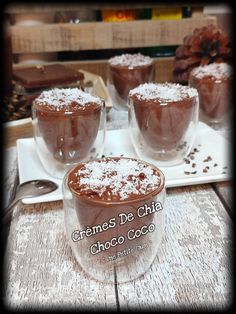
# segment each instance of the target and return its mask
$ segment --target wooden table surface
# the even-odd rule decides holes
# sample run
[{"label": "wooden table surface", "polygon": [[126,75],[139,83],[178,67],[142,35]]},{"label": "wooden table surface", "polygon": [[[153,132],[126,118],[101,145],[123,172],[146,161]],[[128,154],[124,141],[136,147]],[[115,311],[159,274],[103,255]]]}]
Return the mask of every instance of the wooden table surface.
[{"label": "wooden table surface", "polygon": [[[40,309],[51,308],[120,310],[141,309],[147,310],[156,309],[224,309],[230,306],[233,298],[231,281],[232,277],[231,257],[232,253],[232,199],[230,182],[215,183],[168,189],[165,206],[166,210],[166,221],[165,232],[160,247],[153,263],[145,274],[131,282],[119,284],[114,278],[114,284],[106,284],[98,282],[88,277],[83,271],[75,259],[65,235],[63,211],[61,201],[29,205],[20,204],[15,207],[10,228],[5,259],[6,275],[4,284],[5,288],[5,305],[13,309]],[[4,181],[6,205],[10,199],[17,181],[17,156],[15,147],[5,149],[5,153],[8,161]],[[112,110],[109,115],[108,129],[126,127],[126,114],[117,117]]]}]

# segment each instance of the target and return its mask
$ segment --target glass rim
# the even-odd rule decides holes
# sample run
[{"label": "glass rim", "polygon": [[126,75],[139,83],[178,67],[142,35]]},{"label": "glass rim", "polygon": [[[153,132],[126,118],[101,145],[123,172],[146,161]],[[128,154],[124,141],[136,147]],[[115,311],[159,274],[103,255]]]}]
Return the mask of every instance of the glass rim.
[{"label": "glass rim", "polygon": [[147,67],[152,65],[153,66],[155,65],[154,60],[153,58],[149,63],[137,65],[135,66],[126,65],[122,64],[113,64],[108,61],[108,63],[109,67],[120,68],[131,70],[134,70],[140,68]]},{"label": "glass rim", "polygon": [[82,164],[86,164],[86,162],[82,162],[77,164],[76,166],[69,170],[68,171],[65,175],[63,179],[63,185],[75,196],[79,199],[94,204],[103,204],[104,206],[113,205],[119,205],[130,204],[134,202],[140,201],[144,201],[151,197],[155,196],[159,194],[165,190],[165,176],[164,174],[159,168],[152,164],[137,158],[123,157],[116,156],[112,157],[98,158],[92,161],[96,161],[104,159],[114,159],[112,160],[121,159],[126,159],[138,161],[142,163],[150,166],[156,170],[157,170],[160,175],[160,183],[158,187],[152,191],[139,197],[132,199],[116,201],[106,201],[90,199],[88,196],[84,196],[78,195],[78,193],[71,189],[68,185],[68,178],[70,173],[74,171],[75,168]]},{"label": "glass rim", "polygon": [[[93,103],[92,102],[88,104],[93,104],[98,105],[96,107],[91,109],[92,108],[83,109],[83,107],[80,107],[78,110],[74,111],[58,111],[48,110],[42,107],[45,107],[40,105],[33,102],[32,105],[32,109],[36,110],[34,111],[39,111],[48,113],[54,115],[75,115],[86,115],[90,113],[92,111],[98,111],[101,109],[105,109],[106,105],[105,99],[101,98],[100,99],[102,103],[101,105],[95,102]],[[51,106],[49,103],[48,106]]]}]

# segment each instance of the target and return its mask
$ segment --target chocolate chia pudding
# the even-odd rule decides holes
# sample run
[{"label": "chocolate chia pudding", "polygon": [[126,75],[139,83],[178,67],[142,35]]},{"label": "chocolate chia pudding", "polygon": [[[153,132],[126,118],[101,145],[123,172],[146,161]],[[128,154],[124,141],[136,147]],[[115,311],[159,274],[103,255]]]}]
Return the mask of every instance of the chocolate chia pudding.
[{"label": "chocolate chia pudding", "polygon": [[178,84],[170,83],[157,84],[151,83],[146,83],[130,91],[129,96],[132,109],[130,114],[132,117],[132,111],[140,133],[143,140],[148,147],[154,150],[165,152],[166,151],[173,150],[178,151],[179,147],[182,145],[191,122],[196,122],[198,115],[198,104],[197,89]]},{"label": "chocolate chia pudding", "polygon": [[232,75],[232,66],[226,63],[213,63],[208,65],[196,67],[191,71],[189,79],[189,85],[196,88],[199,94],[199,98],[200,108],[204,115],[208,117],[210,121],[217,122],[223,120],[228,114],[230,110],[231,93]]},{"label": "chocolate chia pudding", "polygon": [[[65,186],[69,189],[72,195],[72,199],[71,206],[75,209],[78,221],[77,228],[81,231],[76,234],[79,244],[86,243],[89,258],[97,258],[96,267],[99,263],[111,265],[109,259],[112,255],[116,266],[121,265],[126,265],[127,260],[135,259],[137,262],[137,255],[139,261],[146,256],[149,266],[153,259],[162,236],[164,220],[163,205],[165,192],[164,181],[164,176],[160,170],[152,165],[136,159],[118,157],[112,158],[105,158],[79,164],[67,174]],[[126,257],[119,255],[119,252],[132,248],[132,254]],[[145,244],[148,248],[142,252],[138,252],[134,249],[137,245],[141,246]],[[147,253],[151,255],[149,260]],[[83,260],[82,256],[79,257]]]},{"label": "chocolate chia pudding", "polygon": [[123,54],[109,59],[109,83],[114,86],[115,89],[119,96],[125,101],[127,100],[128,94],[130,90],[134,88],[143,83],[152,81],[154,72],[152,59],[139,53],[135,54]]},{"label": "chocolate chia pudding", "polygon": [[36,142],[38,137],[42,138],[48,150],[55,160],[59,161],[62,163],[74,163],[79,161],[86,157],[91,149],[98,133],[101,113],[103,103],[101,99],[84,92],[77,88],[72,88],[60,89],[56,88],[51,90],[42,92],[33,102],[33,112],[37,127],[36,134]]}]

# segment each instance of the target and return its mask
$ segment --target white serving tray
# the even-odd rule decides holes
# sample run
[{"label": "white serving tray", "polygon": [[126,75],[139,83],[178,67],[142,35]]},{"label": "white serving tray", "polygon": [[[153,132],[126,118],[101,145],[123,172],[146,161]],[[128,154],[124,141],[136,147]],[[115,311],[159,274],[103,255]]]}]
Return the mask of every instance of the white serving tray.
[{"label": "white serving tray", "polygon": [[[193,148],[197,148],[198,152],[194,154],[194,160],[189,164],[184,163],[177,166],[163,167],[159,167],[164,173],[166,180],[166,187],[173,187],[190,185],[206,183],[229,180],[231,177],[230,160],[229,156],[230,148],[230,143],[214,130],[202,122],[199,122],[196,139]],[[37,155],[33,137],[26,139],[21,139],[17,140],[18,165],[20,183],[34,179],[49,179],[54,181],[59,185],[59,189],[49,194],[32,198],[24,199],[22,203],[29,204],[59,200],[62,200],[62,180],[55,179],[48,174],[43,167]],[[104,156],[121,156],[138,158],[132,146],[128,129],[112,130],[106,132],[106,140],[104,152]],[[208,172],[203,172],[204,167],[209,167]],[[208,161],[204,161],[210,155],[212,160]],[[197,164],[193,169],[192,163]],[[154,164],[158,167],[158,161]],[[191,172],[197,172],[192,175]]]}]

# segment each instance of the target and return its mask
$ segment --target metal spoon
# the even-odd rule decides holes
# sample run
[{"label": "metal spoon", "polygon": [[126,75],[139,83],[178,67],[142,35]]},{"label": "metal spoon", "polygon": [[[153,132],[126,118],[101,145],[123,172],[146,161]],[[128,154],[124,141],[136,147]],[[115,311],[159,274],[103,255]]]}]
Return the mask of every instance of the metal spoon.
[{"label": "metal spoon", "polygon": [[58,185],[54,182],[49,180],[40,179],[38,180],[27,181],[21,184],[17,187],[15,197],[11,203],[10,203],[4,211],[3,216],[3,225],[8,224],[11,218],[12,209],[21,199],[26,198],[34,197],[46,194],[51,192],[57,189]]}]

